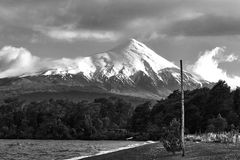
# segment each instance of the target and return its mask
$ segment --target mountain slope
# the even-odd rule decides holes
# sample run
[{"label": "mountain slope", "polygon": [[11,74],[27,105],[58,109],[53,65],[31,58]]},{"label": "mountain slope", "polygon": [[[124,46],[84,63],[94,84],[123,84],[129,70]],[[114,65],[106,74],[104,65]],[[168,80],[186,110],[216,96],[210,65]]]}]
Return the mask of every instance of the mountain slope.
[{"label": "mountain slope", "polygon": [[[74,63],[70,65],[58,65],[41,72],[32,74],[30,74],[35,76],[25,75],[18,77],[0,79],[0,91],[19,94],[36,92],[40,91],[49,92],[58,92],[72,90],[101,92],[110,93],[140,97],[158,99],[167,95],[174,90],[179,88],[180,78],[180,72],[178,67],[172,63],[160,56],[141,42],[132,39],[106,52],[87,57],[80,58]],[[198,80],[192,75],[190,73],[184,72],[185,89],[192,89],[207,85],[207,82]]]}]

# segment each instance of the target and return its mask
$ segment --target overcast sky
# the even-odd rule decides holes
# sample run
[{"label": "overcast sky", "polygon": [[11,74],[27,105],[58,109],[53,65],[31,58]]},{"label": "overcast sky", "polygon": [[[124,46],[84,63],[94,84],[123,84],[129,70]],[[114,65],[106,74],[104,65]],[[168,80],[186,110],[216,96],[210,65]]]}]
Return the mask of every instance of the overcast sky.
[{"label": "overcast sky", "polygon": [[[0,48],[7,46],[11,46],[17,48],[22,47],[29,51],[32,55],[42,58],[60,58],[65,57],[72,58],[89,55],[99,52],[107,50],[119,44],[129,38],[134,38],[146,44],[160,55],[169,60],[178,64],[179,59],[183,59],[185,64],[184,68],[199,75],[202,77],[208,67],[212,67],[212,72],[218,72],[217,74],[210,74],[206,79],[211,75],[211,80],[228,78],[235,83],[239,80],[240,72],[239,67],[240,43],[240,1],[236,0],[0,0]],[[203,64],[206,60],[211,65],[207,67]],[[1,51],[0,52],[0,63],[1,61]]]}]

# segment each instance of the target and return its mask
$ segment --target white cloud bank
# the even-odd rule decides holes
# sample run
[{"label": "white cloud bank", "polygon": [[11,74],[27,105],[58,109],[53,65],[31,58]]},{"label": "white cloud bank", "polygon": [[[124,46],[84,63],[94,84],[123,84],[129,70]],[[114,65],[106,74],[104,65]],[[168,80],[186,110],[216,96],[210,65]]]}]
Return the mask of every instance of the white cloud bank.
[{"label": "white cloud bank", "polygon": [[35,56],[32,55],[27,49],[23,48],[17,48],[9,46],[4,46],[0,51],[0,78],[12,76],[17,76],[21,75],[25,73],[31,73],[38,70],[37,69],[40,67],[36,65],[39,61],[39,58]]},{"label": "white cloud bank", "polygon": [[[10,46],[4,46],[0,51],[0,78],[9,77],[19,76],[36,74],[37,73],[44,70],[52,68],[56,66],[61,64],[57,60],[45,59],[32,55],[27,49],[23,48],[18,48]],[[63,64],[64,60],[62,60]]]},{"label": "white cloud bank", "polygon": [[76,29],[70,25],[71,26],[55,27],[43,27],[39,26],[35,27],[35,30],[39,31],[43,34],[53,39],[65,41],[71,41],[69,42],[76,40],[87,40],[106,41],[114,41],[118,40],[120,36],[116,33],[111,31],[100,31],[96,30]]},{"label": "white cloud bank", "polygon": [[233,88],[237,88],[235,87],[240,86],[240,78],[239,76],[231,75],[228,74],[227,71],[224,70],[219,67],[219,63],[228,62],[232,62],[238,60],[238,58],[236,55],[232,54],[225,55],[225,47],[216,47],[216,48],[210,51],[205,51],[205,53],[200,56],[196,62],[192,65],[187,66],[187,70],[188,70],[193,73],[206,80],[212,82],[216,82],[219,80],[224,80]]},{"label": "white cloud bank", "polygon": [[27,49],[23,48],[18,48],[10,46],[4,46],[0,51],[0,78],[11,77],[28,75],[32,75],[36,74],[40,72],[42,73],[49,74],[44,72],[48,71],[47,70],[54,74],[62,73],[66,73],[67,70],[69,72],[67,73],[75,74],[82,71],[87,75],[84,76],[90,76],[90,73],[94,70],[95,70],[94,66],[90,65],[92,64],[90,57],[79,57],[75,59],[61,58],[63,59],[50,59],[42,58],[32,55]]}]

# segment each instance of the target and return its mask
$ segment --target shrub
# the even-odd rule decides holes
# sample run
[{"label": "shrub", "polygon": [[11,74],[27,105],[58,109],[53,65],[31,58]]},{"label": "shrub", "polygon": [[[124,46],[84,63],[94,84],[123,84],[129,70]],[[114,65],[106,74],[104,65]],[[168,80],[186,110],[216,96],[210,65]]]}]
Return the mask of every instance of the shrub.
[{"label": "shrub", "polygon": [[207,126],[207,131],[218,133],[225,131],[227,127],[227,123],[226,119],[221,116],[221,114],[217,114],[219,115],[215,118],[209,120],[210,123],[208,127]]},{"label": "shrub", "polygon": [[173,119],[170,124],[165,130],[165,132],[163,136],[161,142],[162,140],[163,145],[166,150],[166,151],[171,152],[174,154],[176,153],[174,152],[181,151],[182,148],[181,143],[181,139],[180,126],[181,126],[179,122],[175,119]]}]

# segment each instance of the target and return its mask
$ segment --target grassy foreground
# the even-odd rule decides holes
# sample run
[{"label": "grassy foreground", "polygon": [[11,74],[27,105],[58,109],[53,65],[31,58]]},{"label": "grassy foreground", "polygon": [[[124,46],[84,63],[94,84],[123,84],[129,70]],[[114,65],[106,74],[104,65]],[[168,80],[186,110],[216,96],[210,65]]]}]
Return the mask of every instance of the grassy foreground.
[{"label": "grassy foreground", "polygon": [[186,144],[186,155],[185,157],[181,157],[181,153],[177,153],[174,155],[165,151],[165,150],[160,143],[147,145],[135,148],[120,151],[103,155],[87,158],[83,159],[86,160],[186,160],[236,160],[240,160],[240,145],[213,143],[195,143],[191,142]]}]

